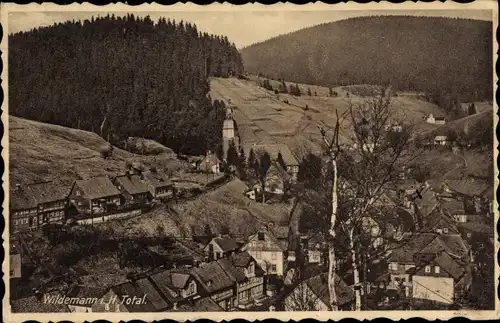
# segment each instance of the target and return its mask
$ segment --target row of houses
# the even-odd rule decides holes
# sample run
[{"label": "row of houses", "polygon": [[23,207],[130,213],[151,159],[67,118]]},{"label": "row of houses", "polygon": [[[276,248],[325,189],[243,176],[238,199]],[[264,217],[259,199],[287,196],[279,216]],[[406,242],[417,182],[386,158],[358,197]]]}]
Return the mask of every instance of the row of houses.
[{"label": "row of houses", "polygon": [[449,180],[433,187],[428,183],[406,183],[400,191],[399,197],[401,205],[399,214],[405,216],[408,223],[403,230],[401,237],[389,250],[387,257],[388,271],[375,281],[385,289],[403,292],[406,297],[416,300],[445,304],[459,303],[461,298],[471,290],[473,268],[481,264],[475,259],[478,251],[473,248],[478,242],[493,243],[492,194],[492,188],[473,180]]},{"label": "row of houses", "polygon": [[[228,256],[208,262],[203,262],[193,267],[187,267],[167,269],[158,269],[146,274],[138,275],[122,283],[108,287],[102,287],[79,285],[74,286],[64,292],[43,294],[38,292],[33,300],[42,304],[59,305],[60,310],[72,312],[159,312],[186,311],[190,312],[203,311],[229,311],[247,309],[266,299],[264,273],[255,260],[246,252],[236,252]],[[23,311],[20,307],[25,300],[14,300],[12,303],[13,311]]]},{"label": "row of houses", "polygon": [[174,192],[173,182],[163,173],[156,171],[149,171],[138,174],[127,172],[128,173],[112,178],[105,176],[89,178],[75,181],[72,186],[64,186],[51,181],[26,185],[17,185],[10,191],[10,220],[11,230],[15,231],[38,228],[47,223],[63,223],[71,213],[86,217],[91,217],[130,209],[139,208],[149,201],[156,199],[160,200],[171,198]]}]

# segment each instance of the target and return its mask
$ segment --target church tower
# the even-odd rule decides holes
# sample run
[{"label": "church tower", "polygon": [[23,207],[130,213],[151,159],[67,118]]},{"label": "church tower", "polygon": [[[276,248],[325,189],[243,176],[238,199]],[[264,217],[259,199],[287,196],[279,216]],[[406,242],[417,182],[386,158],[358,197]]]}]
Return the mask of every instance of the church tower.
[{"label": "church tower", "polygon": [[223,132],[222,136],[223,144],[223,151],[224,159],[227,159],[227,153],[231,142],[234,142],[237,152],[239,152],[239,136],[238,136],[235,122],[233,119],[233,108],[229,106],[226,110],[226,119],[223,124]]}]

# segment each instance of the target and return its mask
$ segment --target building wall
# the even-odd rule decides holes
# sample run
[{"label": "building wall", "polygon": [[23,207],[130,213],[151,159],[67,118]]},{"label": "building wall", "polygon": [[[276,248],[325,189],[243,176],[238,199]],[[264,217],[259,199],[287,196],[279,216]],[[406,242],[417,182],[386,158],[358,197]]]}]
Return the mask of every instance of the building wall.
[{"label": "building wall", "polygon": [[219,246],[219,245],[212,240],[204,249],[205,253],[208,254],[209,254],[210,250],[210,246],[214,247],[213,248],[213,252],[211,256],[214,257],[211,259],[219,259],[223,257],[223,251]]},{"label": "building wall", "polygon": [[172,186],[165,186],[167,187],[162,187],[156,188],[156,193],[155,197],[161,197],[159,198],[169,197],[173,195],[172,188]]},{"label": "building wall", "polygon": [[232,287],[222,291],[218,292],[211,295],[212,300],[214,300],[221,307],[225,310],[229,310],[238,304],[234,304],[234,299],[233,301],[234,293],[234,288]]},{"label": "building wall", "polygon": [[[284,265],[283,252],[279,251],[266,251],[252,250],[248,250],[249,253],[256,261],[267,274],[276,274],[283,277],[284,271]],[[271,271],[271,265],[276,265],[276,272]]]},{"label": "building wall", "polygon": [[223,138],[226,138],[231,139],[235,137],[235,133],[234,128],[224,128],[223,131]]},{"label": "building wall", "polygon": [[263,277],[252,277],[242,283],[238,284],[238,301],[241,303],[247,303],[252,301],[264,295]]},{"label": "building wall", "polygon": [[37,228],[39,224],[38,217],[38,212],[37,208],[30,208],[32,209],[15,210],[11,211],[10,216],[10,220],[13,231],[24,230],[31,228]]},{"label": "building wall", "polygon": [[447,304],[452,304],[454,300],[454,282],[452,278],[444,277],[421,276],[415,275],[412,280],[413,280],[413,298],[429,300]]},{"label": "building wall", "polygon": [[308,262],[311,263],[320,263],[321,261],[321,252],[316,250],[308,250]]}]

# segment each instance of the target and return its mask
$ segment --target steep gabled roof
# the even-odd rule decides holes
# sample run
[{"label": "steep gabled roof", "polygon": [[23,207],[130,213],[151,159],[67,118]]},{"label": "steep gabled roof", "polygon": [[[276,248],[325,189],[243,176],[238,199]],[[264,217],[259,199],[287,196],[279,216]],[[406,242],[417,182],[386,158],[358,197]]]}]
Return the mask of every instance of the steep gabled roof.
[{"label": "steep gabled roof", "polygon": [[166,301],[164,299],[160,293],[151,282],[148,278],[143,278],[136,281],[137,285],[140,289],[145,294],[147,299],[155,309],[157,311],[163,310],[169,307],[169,303]]},{"label": "steep gabled roof", "polygon": [[473,196],[477,196],[481,197],[486,198],[492,201],[494,198],[494,186],[483,180],[479,180],[469,177],[465,179],[455,180],[446,180],[445,182],[449,189],[456,192],[466,195]]},{"label": "steep gabled roof", "polygon": [[96,177],[84,180],[77,180],[76,184],[83,192],[83,196],[90,199],[96,199],[101,198],[118,195],[121,193],[118,190],[107,176],[100,177]]},{"label": "steep gabled roof", "polygon": [[389,259],[389,262],[408,263],[414,263],[414,255],[420,251],[432,242],[438,235],[434,233],[419,233],[411,236],[408,241],[397,247],[393,250]]},{"label": "steep gabled roof", "polygon": [[427,217],[439,204],[439,202],[436,197],[434,193],[430,188],[426,188],[419,194],[423,197],[421,199],[417,198],[415,201],[416,210],[420,215],[423,218]]},{"label": "steep gabled roof", "polygon": [[[441,270],[449,274],[455,281],[456,284],[461,279],[467,271],[467,264],[450,256],[448,253],[443,251],[436,254],[423,254],[419,257],[419,261],[416,268],[414,269],[415,275],[420,275],[424,273],[425,266],[432,265],[434,264],[439,266]],[[440,272],[440,276],[444,273]]]},{"label": "steep gabled roof", "polygon": [[208,171],[211,170],[211,167],[220,163],[220,161],[218,157],[214,154],[210,154],[206,156],[205,156],[199,165],[199,169],[202,170]]},{"label": "steep gabled roof", "polygon": [[[249,241],[246,245],[246,250],[252,250],[273,251],[282,251],[282,252],[286,250],[283,245],[268,229],[261,229],[256,233],[250,236],[248,240]],[[263,233],[265,236],[266,240],[268,240],[273,243],[270,245],[266,243],[261,245],[257,244],[252,246],[251,242],[254,241],[258,242],[258,237],[259,233]]]},{"label": "steep gabled roof", "polygon": [[428,216],[423,219],[422,223],[424,231],[433,231],[437,229],[445,229],[445,228],[454,233],[458,233],[458,230],[453,219],[451,219],[448,215],[444,214],[440,208],[436,207]]},{"label": "steep gabled roof", "polygon": [[140,175],[132,174],[134,175],[124,175],[118,176],[115,178],[116,182],[122,186],[125,191],[132,195],[137,194],[145,193],[149,192],[148,188],[145,182],[141,179]]},{"label": "steep gabled roof", "polygon": [[234,266],[239,267],[247,267],[252,260],[253,259],[251,255],[246,251],[241,251],[243,252],[233,253],[235,254],[231,255],[231,259]]},{"label": "steep gabled roof", "polygon": [[217,262],[210,262],[208,263],[201,263],[199,266],[192,269],[193,273],[197,279],[209,293],[221,291],[232,286],[234,283],[228,275],[223,269]]},{"label": "steep gabled roof", "polygon": [[38,203],[47,203],[57,201],[64,200],[68,197],[70,193],[71,187],[67,186],[51,181],[45,182],[39,183],[29,184],[28,187],[33,194]]},{"label": "steep gabled roof", "polygon": [[172,182],[165,173],[164,173],[160,171],[153,172],[150,171],[142,173],[142,175],[145,181],[148,185],[152,185],[155,188],[165,187],[173,185],[172,184]]},{"label": "steep gabled roof", "polygon": [[166,270],[150,275],[149,280],[155,285],[156,285],[159,290],[170,302],[174,302],[180,299],[179,293],[178,289],[173,287],[170,271]]},{"label": "steep gabled roof", "polygon": [[434,236],[436,237],[418,252],[422,253],[437,254],[443,251],[454,257],[459,258],[463,258],[467,257],[468,252],[469,248],[465,241],[464,241],[460,235],[456,234],[441,234]]},{"label": "steep gabled roof", "polygon": [[217,262],[230,277],[232,280],[238,283],[242,282],[246,280],[246,276],[232,264],[231,260],[230,260],[226,258],[222,258],[222,259],[217,260]]},{"label": "steep gabled roof", "polygon": [[[330,302],[329,301],[328,277],[328,273],[325,272],[318,275],[312,277],[304,281],[311,290],[324,304],[328,306]],[[335,275],[335,288],[337,296],[337,305],[341,306],[352,301],[355,297],[354,292],[338,275]]]},{"label": "steep gabled roof", "polygon": [[121,299],[124,295],[128,295],[128,297],[132,297],[143,298],[146,294],[146,302],[143,304],[136,304],[135,302],[131,302],[131,304],[123,304],[129,312],[152,312],[156,310],[155,306],[152,303],[148,298],[147,294],[143,291],[141,289],[138,285],[132,282],[127,282],[111,287],[111,290]]},{"label": "steep gabled roof", "polygon": [[229,236],[228,235],[224,235],[224,236],[219,237],[215,237],[211,240],[215,243],[221,248],[223,252],[234,251],[238,249],[238,245],[236,241]]}]

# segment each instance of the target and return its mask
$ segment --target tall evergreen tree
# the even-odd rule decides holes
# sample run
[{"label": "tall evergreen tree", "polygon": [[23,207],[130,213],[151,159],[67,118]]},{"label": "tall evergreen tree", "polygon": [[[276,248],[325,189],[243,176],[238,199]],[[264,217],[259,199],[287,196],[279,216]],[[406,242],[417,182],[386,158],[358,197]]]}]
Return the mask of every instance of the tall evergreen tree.
[{"label": "tall evergreen tree", "polygon": [[108,16],[81,21],[70,21],[14,34],[9,37],[9,68],[11,75],[9,82],[10,113],[25,118],[97,132],[117,144],[130,136],[148,137],[168,146],[176,151],[191,154],[204,154],[207,149],[215,150],[221,140],[223,118],[207,97],[209,90],[208,77],[216,74],[227,75],[230,69],[238,74],[243,71],[242,59],[235,46],[225,38],[198,32],[194,25],[184,22],[179,23],[161,18],[156,25],[149,16],[141,19],[131,14],[124,17]]},{"label": "tall evergreen tree", "polygon": [[231,141],[228,148],[227,155],[227,164],[230,165],[238,167],[240,161],[239,158],[238,153],[236,149],[235,144],[233,141]]}]

